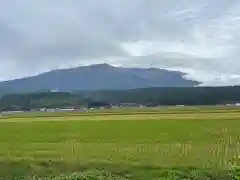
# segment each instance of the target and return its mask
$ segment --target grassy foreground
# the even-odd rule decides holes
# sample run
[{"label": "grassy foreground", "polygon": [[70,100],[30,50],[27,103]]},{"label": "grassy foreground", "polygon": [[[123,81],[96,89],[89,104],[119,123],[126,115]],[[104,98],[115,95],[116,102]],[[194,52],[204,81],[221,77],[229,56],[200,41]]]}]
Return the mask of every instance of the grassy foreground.
[{"label": "grassy foreground", "polygon": [[161,179],[160,177],[167,179],[205,179],[202,177],[209,177],[209,179],[232,179],[237,178],[238,170],[233,168],[240,165],[240,110],[219,108],[215,109],[207,108],[195,108],[191,109],[181,108],[176,109],[156,110],[158,109],[129,110],[100,111],[80,114],[63,114],[54,116],[51,114],[26,114],[10,116],[4,116],[0,118],[0,179],[5,179],[41,177],[58,177],[55,179],[64,179],[62,174],[71,176],[75,179],[99,179]]}]

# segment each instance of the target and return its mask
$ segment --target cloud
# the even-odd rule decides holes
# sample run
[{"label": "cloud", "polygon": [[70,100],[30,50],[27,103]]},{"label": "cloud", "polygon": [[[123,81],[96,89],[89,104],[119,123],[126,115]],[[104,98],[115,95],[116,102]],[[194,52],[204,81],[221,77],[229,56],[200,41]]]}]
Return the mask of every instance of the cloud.
[{"label": "cloud", "polygon": [[1,0],[0,5],[0,76],[2,80],[36,74],[52,69],[95,63],[107,62],[114,65],[133,66],[152,66],[162,68],[182,70],[189,73],[189,78],[200,80],[207,84],[240,84],[239,76],[240,64],[239,58],[240,38],[240,2],[236,0],[201,0],[197,1],[187,0],[104,0],[100,1],[94,0],[83,1],[75,0],[70,1],[64,0],[39,0],[35,1],[27,0],[19,0],[5,1]]}]

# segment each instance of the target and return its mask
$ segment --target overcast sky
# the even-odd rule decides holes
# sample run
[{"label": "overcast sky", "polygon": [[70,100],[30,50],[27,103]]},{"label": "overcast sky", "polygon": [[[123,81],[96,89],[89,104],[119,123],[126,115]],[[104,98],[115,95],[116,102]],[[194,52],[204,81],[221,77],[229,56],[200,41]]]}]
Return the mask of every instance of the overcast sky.
[{"label": "overcast sky", "polygon": [[203,81],[205,85],[227,85],[240,84],[240,0],[234,0],[33,0],[0,0],[0,80],[4,80],[37,74],[41,72],[59,68],[64,68],[95,63],[108,63],[113,65],[130,67],[134,66],[145,67],[149,66],[183,71],[189,73],[188,77]]}]

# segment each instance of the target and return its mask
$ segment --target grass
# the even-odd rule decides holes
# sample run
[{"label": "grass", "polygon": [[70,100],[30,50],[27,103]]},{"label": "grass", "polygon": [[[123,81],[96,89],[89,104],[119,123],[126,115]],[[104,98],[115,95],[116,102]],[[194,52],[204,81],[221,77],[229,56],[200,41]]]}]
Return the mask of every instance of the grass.
[{"label": "grass", "polygon": [[[0,118],[0,177],[11,179],[18,177],[47,176],[51,177],[63,174],[72,176],[87,177],[92,173],[99,177],[108,176],[113,179],[156,179],[161,176],[170,179],[196,177],[211,176],[226,179],[233,179],[233,171],[230,175],[228,171],[233,166],[240,166],[240,109],[235,108],[229,109],[221,107],[217,108],[184,108],[128,110],[127,109],[108,111],[98,111],[80,114],[78,113],[53,114],[49,113],[37,114],[25,114],[10,116],[4,116]],[[75,172],[80,172],[77,174],[70,175]]]}]

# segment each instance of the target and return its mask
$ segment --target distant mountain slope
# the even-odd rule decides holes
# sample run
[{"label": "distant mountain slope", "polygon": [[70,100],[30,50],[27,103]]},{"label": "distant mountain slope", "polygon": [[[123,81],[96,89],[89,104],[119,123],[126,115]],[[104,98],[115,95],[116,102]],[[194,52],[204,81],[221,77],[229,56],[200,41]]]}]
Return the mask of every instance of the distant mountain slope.
[{"label": "distant mountain slope", "polygon": [[13,80],[10,81],[0,82],[0,91],[7,92],[27,92],[38,91],[42,89],[47,89],[49,90],[57,88],[60,91],[87,90],[102,90],[106,89],[113,90],[129,89],[142,88],[153,87],[174,86],[194,86],[199,84],[199,82],[184,79],[184,73],[153,68],[146,69],[140,68],[124,68],[114,67],[107,64],[99,64],[95,65],[87,66],[82,67],[67,69],[56,70],[41,74],[36,76]]}]

